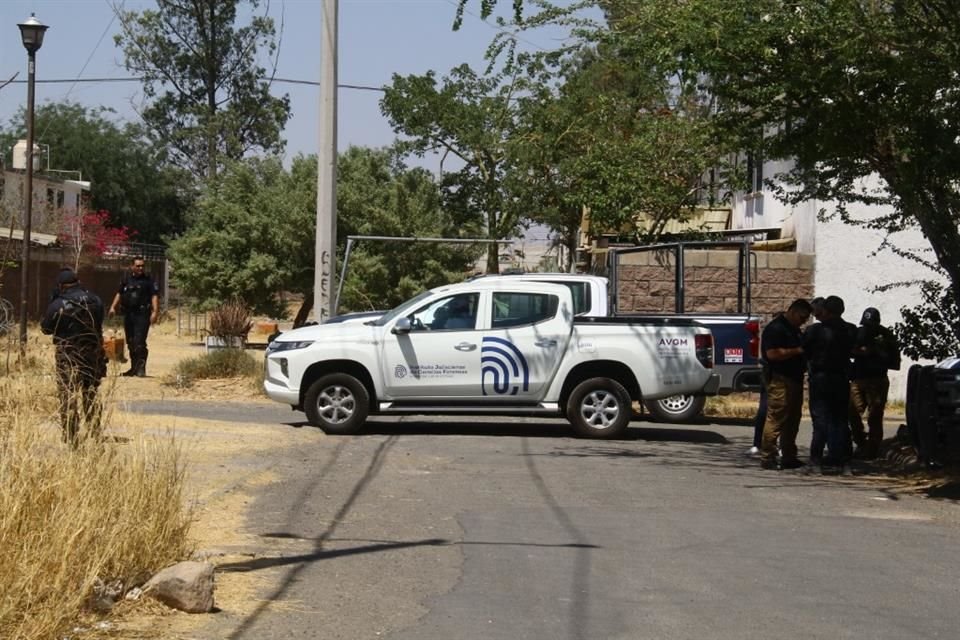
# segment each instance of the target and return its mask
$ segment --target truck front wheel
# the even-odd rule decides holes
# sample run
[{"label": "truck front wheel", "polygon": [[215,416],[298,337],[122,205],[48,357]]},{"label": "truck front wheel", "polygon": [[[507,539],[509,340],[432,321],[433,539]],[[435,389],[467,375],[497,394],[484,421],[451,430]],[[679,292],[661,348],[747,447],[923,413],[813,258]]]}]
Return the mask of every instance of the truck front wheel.
[{"label": "truck front wheel", "polygon": [[589,438],[610,439],[621,436],[625,431],[632,416],[631,398],[625,388],[617,381],[606,378],[591,378],[576,386],[569,397],[567,405],[567,416],[578,436]]},{"label": "truck front wheel", "polygon": [[352,376],[345,374],[328,374],[320,378],[308,387],[304,400],[304,409],[309,422],[330,434],[353,434],[363,425],[369,412],[369,395],[363,384]]},{"label": "truck front wheel", "polygon": [[688,422],[700,416],[705,405],[705,396],[677,395],[652,401],[648,401],[644,403],[648,411],[660,422],[681,423]]}]

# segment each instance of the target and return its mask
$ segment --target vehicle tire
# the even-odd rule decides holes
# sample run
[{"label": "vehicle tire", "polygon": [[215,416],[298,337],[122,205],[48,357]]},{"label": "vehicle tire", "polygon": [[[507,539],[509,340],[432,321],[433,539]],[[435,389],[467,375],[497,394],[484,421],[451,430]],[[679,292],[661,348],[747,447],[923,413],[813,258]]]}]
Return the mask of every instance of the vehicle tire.
[{"label": "vehicle tire", "polygon": [[608,378],[593,378],[582,382],[574,388],[567,402],[567,416],[578,436],[597,439],[611,439],[621,436],[625,431],[632,416],[632,405],[630,395],[620,383]]},{"label": "vehicle tire", "polygon": [[706,398],[703,396],[678,395],[656,400],[643,403],[654,418],[661,422],[678,423],[688,422],[700,416],[704,408]]},{"label": "vehicle tire", "polygon": [[330,434],[354,434],[364,423],[369,413],[370,400],[367,390],[361,382],[352,376],[345,374],[328,374],[315,381],[307,390],[304,400],[304,409],[309,422]]}]

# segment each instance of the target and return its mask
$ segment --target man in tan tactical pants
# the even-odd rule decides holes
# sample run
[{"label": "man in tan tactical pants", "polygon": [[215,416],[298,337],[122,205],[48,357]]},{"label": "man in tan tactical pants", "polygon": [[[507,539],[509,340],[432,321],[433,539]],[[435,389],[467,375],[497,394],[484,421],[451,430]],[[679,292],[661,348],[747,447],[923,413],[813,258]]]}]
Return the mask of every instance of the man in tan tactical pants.
[{"label": "man in tan tactical pants", "polygon": [[[812,310],[808,301],[797,298],[786,311],[777,316],[765,328],[761,337],[768,405],[761,446],[761,467],[765,469],[793,469],[804,465],[797,457],[796,441],[802,410],[804,365],[801,328],[808,320]],[[777,456],[778,445],[782,457],[778,463]]]}]

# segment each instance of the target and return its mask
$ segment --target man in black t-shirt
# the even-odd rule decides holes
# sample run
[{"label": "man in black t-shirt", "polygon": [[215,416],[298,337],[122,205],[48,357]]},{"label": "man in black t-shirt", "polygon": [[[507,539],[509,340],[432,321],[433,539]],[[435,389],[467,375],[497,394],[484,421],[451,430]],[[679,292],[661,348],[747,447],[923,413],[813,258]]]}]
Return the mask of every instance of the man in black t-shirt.
[{"label": "man in black t-shirt", "polygon": [[[761,336],[761,349],[764,361],[764,376],[767,392],[767,416],[764,426],[761,449],[761,467],[765,469],[793,469],[804,465],[797,457],[796,440],[802,413],[804,363],[800,329],[808,320],[812,311],[810,303],[804,299],[796,299],[785,312],[779,315],[766,326]],[[782,456],[778,466],[777,458],[778,445]]]},{"label": "man in black t-shirt", "polygon": [[157,322],[159,315],[159,289],[152,277],[145,273],[145,260],[141,255],[133,260],[130,274],[124,277],[109,309],[109,315],[113,316],[119,311],[124,314],[124,325],[125,337],[130,353],[132,368],[120,375],[144,377],[148,353],[147,340],[150,325]]}]

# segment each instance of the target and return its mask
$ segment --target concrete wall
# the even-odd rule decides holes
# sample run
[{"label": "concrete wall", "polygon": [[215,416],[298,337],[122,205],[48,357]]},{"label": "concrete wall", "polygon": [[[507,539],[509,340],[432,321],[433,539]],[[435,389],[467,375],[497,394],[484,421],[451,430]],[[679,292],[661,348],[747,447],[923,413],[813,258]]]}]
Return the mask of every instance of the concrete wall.
[{"label": "concrete wall", "polygon": [[[756,268],[751,271],[751,311],[768,319],[788,306],[791,301],[799,297],[811,297],[814,286],[814,259],[812,255],[789,252],[756,252]],[[618,302],[620,311],[640,313],[669,313],[675,310],[674,276],[675,272],[674,256],[668,252],[641,252],[621,256],[618,271]],[[735,313],[738,307],[738,252],[727,250],[687,250],[684,255],[685,308],[687,312],[713,313],[718,312]]]}]

